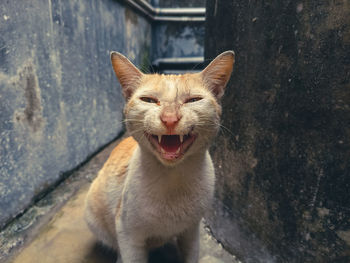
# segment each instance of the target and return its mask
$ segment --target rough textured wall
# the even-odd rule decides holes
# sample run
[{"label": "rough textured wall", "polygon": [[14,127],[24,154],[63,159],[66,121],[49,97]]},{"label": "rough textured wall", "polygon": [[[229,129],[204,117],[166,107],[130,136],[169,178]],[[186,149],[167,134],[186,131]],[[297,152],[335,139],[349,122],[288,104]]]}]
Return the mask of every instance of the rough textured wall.
[{"label": "rough textured wall", "polygon": [[[181,11],[185,8],[197,7],[205,9],[205,1],[201,0],[175,1],[162,1],[154,0],[152,2],[155,8],[163,8],[167,11],[170,7],[175,11],[180,11],[180,14],[175,15],[160,15],[160,19],[163,16],[164,21],[154,21],[152,29],[152,61],[154,64],[153,70],[168,73],[180,73],[180,71],[192,68],[198,58],[202,58],[204,54],[204,37],[205,29],[204,14],[197,16]],[[158,65],[159,59],[168,58],[176,58],[181,60],[183,58],[191,58],[195,57],[191,63],[189,59],[185,64],[173,66],[168,59],[168,65],[165,61],[162,65]],[[177,21],[172,20],[170,17],[180,19]],[[189,18],[194,19],[194,21],[185,21]],[[195,18],[201,20],[195,22]],[[195,65],[200,67],[202,65]],[[185,19],[182,22],[181,19]]]},{"label": "rough textured wall", "polygon": [[215,214],[209,221],[215,235],[233,252],[244,258],[244,262],[350,262],[350,122],[350,3],[344,0],[334,1],[250,1],[242,0],[228,1],[207,1],[207,20],[205,46],[205,58],[211,58],[228,48],[236,51],[236,66],[223,101],[223,129],[214,146],[213,153],[217,170],[217,185]]},{"label": "rough textured wall", "polygon": [[103,0],[86,1],[80,0],[69,1],[51,0],[31,0],[29,1],[4,1],[0,6],[0,227],[28,206],[34,197],[59,179],[64,172],[74,168],[94,152],[117,136],[123,129],[121,123],[123,102],[115,76],[110,65],[109,53],[112,49],[123,52],[137,64],[144,67],[148,60],[151,37],[150,23],[115,1]]},{"label": "rough textured wall", "polygon": [[153,37],[152,54],[153,58],[163,58],[186,57],[202,57],[204,53],[204,22],[159,22],[153,26]]}]

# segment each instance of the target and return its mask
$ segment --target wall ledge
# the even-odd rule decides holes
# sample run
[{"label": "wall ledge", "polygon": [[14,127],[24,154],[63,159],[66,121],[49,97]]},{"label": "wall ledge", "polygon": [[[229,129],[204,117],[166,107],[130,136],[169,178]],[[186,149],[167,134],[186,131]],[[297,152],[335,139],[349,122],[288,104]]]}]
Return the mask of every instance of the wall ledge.
[{"label": "wall ledge", "polygon": [[204,22],[205,18],[206,8],[160,8],[158,7],[156,8],[144,0],[124,0],[124,2],[141,13],[146,17],[152,21],[171,22]]}]

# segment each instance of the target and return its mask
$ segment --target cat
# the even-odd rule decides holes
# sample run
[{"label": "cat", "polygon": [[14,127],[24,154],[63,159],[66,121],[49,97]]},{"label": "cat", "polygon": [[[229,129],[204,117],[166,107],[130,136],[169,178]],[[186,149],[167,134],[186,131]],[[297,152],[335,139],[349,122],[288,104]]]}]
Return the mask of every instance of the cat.
[{"label": "cat", "polygon": [[202,72],[179,75],[147,74],[141,73],[128,59],[118,52],[111,52],[111,62],[116,75],[119,80],[126,103],[124,110],[126,127],[132,137],[126,138],[115,148],[92,184],[87,195],[85,207],[85,218],[88,226],[100,241],[118,252],[118,263],[147,263],[149,249],[160,246],[172,240],[176,242],[182,261],[188,263],[198,262],[199,252],[199,224],[206,210],[210,209],[214,191],[215,177],[213,165],[208,149],[213,138],[219,129],[221,111],[220,100],[232,72],[234,61],[234,51],[227,51],[217,56]]}]

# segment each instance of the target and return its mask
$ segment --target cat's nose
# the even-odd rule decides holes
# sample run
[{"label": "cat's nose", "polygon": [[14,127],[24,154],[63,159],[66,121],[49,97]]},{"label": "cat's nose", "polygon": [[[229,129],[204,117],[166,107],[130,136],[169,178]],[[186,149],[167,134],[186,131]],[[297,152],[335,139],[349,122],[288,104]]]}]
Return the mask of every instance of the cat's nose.
[{"label": "cat's nose", "polygon": [[165,112],[162,114],[161,114],[160,118],[162,122],[166,127],[169,130],[173,130],[181,118],[181,116],[175,113],[171,113]]}]

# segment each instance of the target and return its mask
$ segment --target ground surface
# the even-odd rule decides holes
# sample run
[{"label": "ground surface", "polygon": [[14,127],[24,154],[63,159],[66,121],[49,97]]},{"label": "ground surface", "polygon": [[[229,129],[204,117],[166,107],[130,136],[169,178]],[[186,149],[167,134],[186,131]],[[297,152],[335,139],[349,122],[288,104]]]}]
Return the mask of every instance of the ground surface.
[{"label": "ground surface", "polygon": [[[117,141],[107,147],[79,169],[68,179],[34,205],[19,218],[13,222],[5,229],[0,234],[0,262],[13,263],[93,263],[102,262],[107,263],[116,261],[116,255],[111,251],[100,245],[92,234],[88,229],[83,219],[83,209],[84,199],[91,182],[105,161],[111,151],[117,143]],[[211,236],[203,224],[201,230],[201,240],[200,263],[230,263],[238,262],[235,258],[223,249]],[[176,255],[174,247],[169,246],[151,253],[150,258],[150,263],[163,262],[177,262]]]}]

